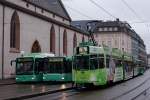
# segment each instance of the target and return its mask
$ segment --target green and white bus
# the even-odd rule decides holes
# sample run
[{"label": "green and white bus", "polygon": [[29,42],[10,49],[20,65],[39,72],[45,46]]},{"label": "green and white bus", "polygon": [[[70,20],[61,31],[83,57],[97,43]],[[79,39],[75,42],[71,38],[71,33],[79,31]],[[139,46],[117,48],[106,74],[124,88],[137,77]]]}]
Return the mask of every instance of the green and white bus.
[{"label": "green and white bus", "polygon": [[48,57],[46,58],[45,59],[45,64],[43,72],[43,81],[58,82],[71,82],[72,80],[72,57]]},{"label": "green and white bus", "polygon": [[21,57],[16,58],[16,60],[13,60],[11,62],[11,66],[13,61],[14,62],[15,61],[16,63],[16,82],[39,82],[43,80],[43,76],[44,60],[45,62],[44,58],[47,57],[54,57],[54,54],[44,53],[30,53],[32,54],[27,54]]}]

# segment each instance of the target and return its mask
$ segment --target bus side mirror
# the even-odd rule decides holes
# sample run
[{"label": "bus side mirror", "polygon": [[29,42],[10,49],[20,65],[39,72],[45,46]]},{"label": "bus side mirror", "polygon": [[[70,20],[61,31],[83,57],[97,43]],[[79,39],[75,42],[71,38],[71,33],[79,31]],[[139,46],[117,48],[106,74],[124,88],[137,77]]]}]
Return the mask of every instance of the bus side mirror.
[{"label": "bus side mirror", "polygon": [[10,63],[12,67],[13,62],[16,62],[16,60],[11,60],[11,63]]}]

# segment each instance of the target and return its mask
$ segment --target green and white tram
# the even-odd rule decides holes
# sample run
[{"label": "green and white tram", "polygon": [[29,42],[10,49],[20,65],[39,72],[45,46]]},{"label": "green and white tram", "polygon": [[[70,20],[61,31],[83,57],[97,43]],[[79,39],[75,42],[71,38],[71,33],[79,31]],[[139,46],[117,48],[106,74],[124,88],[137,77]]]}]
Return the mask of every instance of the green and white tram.
[{"label": "green and white tram", "polygon": [[[43,80],[43,75],[44,59],[46,57],[53,57],[54,55],[55,54],[43,53],[30,53],[32,54],[23,55],[25,56],[16,58],[15,63],[16,61],[16,82],[39,82]],[[11,63],[11,65],[13,61],[14,62],[12,59]]]},{"label": "green and white tram", "polygon": [[47,57],[49,58],[45,58],[45,61],[43,73],[43,81],[58,82],[71,82],[72,80],[72,57]]},{"label": "green and white tram", "polygon": [[74,84],[81,85],[91,84],[96,85],[105,85],[110,82],[115,82],[123,80],[123,71],[122,56],[122,52],[117,49],[116,48],[111,50],[107,47],[102,47],[86,45],[81,44],[78,48],[77,46],[77,53],[74,57],[73,70],[73,81],[76,83]]}]

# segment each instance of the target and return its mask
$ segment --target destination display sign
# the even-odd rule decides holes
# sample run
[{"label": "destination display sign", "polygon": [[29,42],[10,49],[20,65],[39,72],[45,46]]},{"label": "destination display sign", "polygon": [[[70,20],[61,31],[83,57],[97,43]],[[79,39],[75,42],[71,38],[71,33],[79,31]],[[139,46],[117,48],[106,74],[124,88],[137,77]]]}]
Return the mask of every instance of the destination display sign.
[{"label": "destination display sign", "polygon": [[79,47],[78,49],[78,53],[81,54],[100,54],[104,52],[104,51],[102,47],[91,46],[87,46],[89,47]]},{"label": "destination display sign", "polygon": [[57,62],[60,61],[58,62],[63,61],[63,58],[49,58],[49,62]]},{"label": "destination display sign", "polygon": [[17,61],[20,62],[25,62],[32,61],[34,59],[32,58],[18,58]]},{"label": "destination display sign", "polygon": [[79,49],[79,54],[87,54],[88,52],[88,47],[79,47],[78,51]]},{"label": "destination display sign", "polygon": [[89,53],[94,54],[98,54],[103,53],[103,48],[101,47],[90,46],[89,49]]}]

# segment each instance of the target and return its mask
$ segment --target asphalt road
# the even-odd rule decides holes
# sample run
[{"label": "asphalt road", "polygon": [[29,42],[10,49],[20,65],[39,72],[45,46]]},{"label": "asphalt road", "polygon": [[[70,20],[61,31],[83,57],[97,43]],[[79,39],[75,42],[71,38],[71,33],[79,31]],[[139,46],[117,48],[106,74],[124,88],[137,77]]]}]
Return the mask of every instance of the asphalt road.
[{"label": "asphalt road", "polygon": [[52,94],[41,96],[36,97],[28,99],[29,100],[145,100],[150,100],[150,70],[148,70],[144,75],[136,77],[136,78],[123,82],[124,83],[119,83],[109,87],[101,88],[103,87],[98,87],[91,89],[72,90],[65,91]]}]

